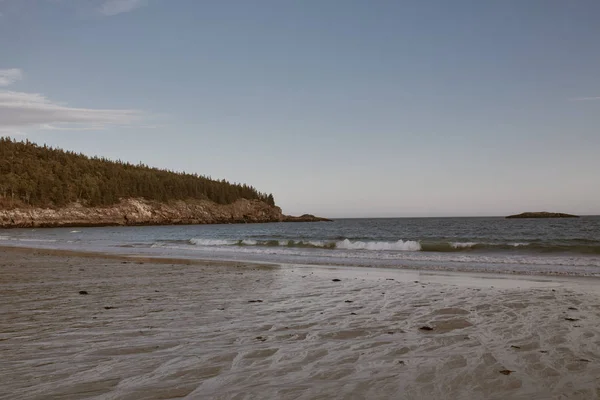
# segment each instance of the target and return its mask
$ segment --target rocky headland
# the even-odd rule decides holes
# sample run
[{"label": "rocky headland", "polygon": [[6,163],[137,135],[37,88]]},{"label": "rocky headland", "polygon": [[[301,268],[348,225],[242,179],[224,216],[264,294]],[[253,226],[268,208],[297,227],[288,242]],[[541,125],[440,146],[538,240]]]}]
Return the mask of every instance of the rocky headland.
[{"label": "rocky headland", "polygon": [[271,205],[259,200],[239,199],[233,203],[224,205],[206,200],[177,200],[164,203],[137,198],[131,198],[122,200],[116,204],[110,206],[90,207],[77,203],[58,208],[42,208],[26,207],[0,210],[0,228],[66,227],[117,226],[170,225],[246,223],[295,222],[311,222],[330,221],[327,219],[307,214],[297,217],[284,215],[279,207]]}]

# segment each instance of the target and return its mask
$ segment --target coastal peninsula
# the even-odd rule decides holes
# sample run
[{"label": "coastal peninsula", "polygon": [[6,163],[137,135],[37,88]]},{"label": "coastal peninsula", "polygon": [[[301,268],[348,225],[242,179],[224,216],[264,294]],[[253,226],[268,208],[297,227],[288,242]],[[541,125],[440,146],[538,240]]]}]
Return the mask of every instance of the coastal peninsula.
[{"label": "coastal peninsula", "polygon": [[134,164],[85,155],[7,138],[0,138],[0,228],[164,225],[197,224],[286,222],[316,222],[329,220],[308,214],[297,217],[284,215],[275,202],[273,195],[261,192],[249,185],[217,180],[201,175],[157,169],[141,164]]}]

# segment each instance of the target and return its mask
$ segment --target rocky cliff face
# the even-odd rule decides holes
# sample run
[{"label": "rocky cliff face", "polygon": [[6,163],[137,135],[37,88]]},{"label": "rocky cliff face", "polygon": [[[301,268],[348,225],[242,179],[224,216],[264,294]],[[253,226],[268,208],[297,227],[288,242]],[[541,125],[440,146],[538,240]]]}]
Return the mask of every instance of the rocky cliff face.
[{"label": "rocky cliff face", "polygon": [[242,199],[228,205],[222,205],[207,201],[194,200],[188,201],[175,201],[167,203],[162,203],[138,199],[126,199],[115,205],[108,207],[85,207],[79,204],[73,204],[67,207],[56,209],[24,208],[8,210],[0,210],[0,228],[28,227],[116,226],[159,225],[236,223],[249,223],[299,221],[304,222],[326,220],[313,216],[291,217],[283,215],[279,207],[269,205],[261,201]]}]

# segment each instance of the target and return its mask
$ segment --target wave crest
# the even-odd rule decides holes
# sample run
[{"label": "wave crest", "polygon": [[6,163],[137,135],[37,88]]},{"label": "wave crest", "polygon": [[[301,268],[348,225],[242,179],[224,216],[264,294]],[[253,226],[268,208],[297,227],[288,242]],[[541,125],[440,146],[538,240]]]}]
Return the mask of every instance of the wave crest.
[{"label": "wave crest", "polygon": [[560,253],[567,252],[583,254],[600,254],[600,244],[544,243],[510,242],[489,243],[485,242],[460,242],[438,241],[434,242],[405,240],[389,241],[365,241],[345,239],[337,240],[280,239],[225,239],[193,238],[188,241],[191,245],[202,246],[233,247],[252,247],[297,248],[331,250],[398,252],[434,252],[438,253],[453,252],[522,252],[547,253]]},{"label": "wave crest", "polygon": [[451,245],[450,246],[455,249],[468,248],[470,248],[475,246],[479,243],[473,242],[453,242],[449,244]]},{"label": "wave crest", "polygon": [[421,245],[415,241],[407,241],[399,240],[394,242],[376,241],[369,242],[357,241],[351,241],[347,239],[336,241],[302,240],[259,240],[249,239],[235,240],[194,238],[189,240],[189,243],[198,246],[252,246],[275,247],[309,248],[324,249],[364,250],[379,251],[421,251]]},{"label": "wave crest", "polygon": [[214,239],[209,239],[193,238],[188,241],[192,244],[199,246],[224,246],[236,244],[237,241],[228,240]]},{"label": "wave crest", "polygon": [[345,238],[344,240],[336,243],[336,248],[342,249],[355,250],[391,251],[420,251],[421,247],[420,243],[415,241],[407,241],[399,240],[395,242],[376,241],[372,242],[367,242],[357,241],[353,242]]}]

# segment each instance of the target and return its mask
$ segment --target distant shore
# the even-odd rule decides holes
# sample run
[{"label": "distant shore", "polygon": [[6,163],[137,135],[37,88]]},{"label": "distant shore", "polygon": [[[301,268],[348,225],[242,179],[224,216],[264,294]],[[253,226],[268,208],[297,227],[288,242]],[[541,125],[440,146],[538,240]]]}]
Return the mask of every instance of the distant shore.
[{"label": "distant shore", "polygon": [[525,212],[520,214],[510,215],[505,218],[510,219],[517,219],[522,218],[520,219],[533,218],[579,218],[579,216],[570,214],[563,213],[541,212]]}]

